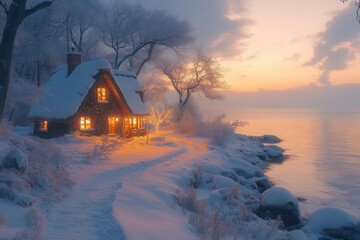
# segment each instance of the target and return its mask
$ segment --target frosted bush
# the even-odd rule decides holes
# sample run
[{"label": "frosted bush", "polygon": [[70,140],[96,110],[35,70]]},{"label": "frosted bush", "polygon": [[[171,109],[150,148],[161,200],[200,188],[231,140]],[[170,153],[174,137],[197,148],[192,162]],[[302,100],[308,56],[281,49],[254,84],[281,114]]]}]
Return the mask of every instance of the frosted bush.
[{"label": "frosted bush", "polygon": [[85,158],[88,162],[92,160],[99,159],[101,159],[109,157],[109,155],[120,148],[120,142],[115,140],[112,140],[107,137],[102,137],[101,140],[101,144],[96,145],[93,150],[89,153],[85,154]]},{"label": "frosted bush", "polygon": [[188,104],[176,126],[179,132],[187,134],[195,135],[211,139],[211,142],[217,144],[224,144],[235,132],[238,127],[241,127],[247,124],[246,122],[236,121],[230,122],[226,120],[225,115],[220,115],[204,120],[198,109],[192,101],[191,104]]},{"label": "frosted bush", "polygon": [[238,121],[230,122],[226,121],[225,116],[226,115],[221,115],[214,117],[202,122],[199,126],[197,130],[197,134],[200,136],[210,138],[214,144],[224,144],[229,138],[230,137],[235,134],[236,129],[245,125],[247,123]]},{"label": "frosted bush", "polygon": [[11,189],[10,187],[3,183],[0,183],[0,198],[7,199],[14,202],[20,206],[25,207],[29,207],[32,205],[32,201],[31,197],[24,194],[15,190]]},{"label": "frosted bush", "polygon": [[17,170],[24,173],[28,165],[27,155],[18,149],[13,149],[7,156],[3,161],[2,165],[6,168],[16,169]]},{"label": "frosted bush", "polygon": [[29,140],[27,143],[29,163],[27,172],[26,173],[33,185],[38,187],[44,191],[45,193],[44,197],[53,200],[60,199],[67,196],[66,189],[71,183],[69,174],[66,169],[67,164],[65,156],[62,153],[60,148],[46,140],[41,140],[37,141]]},{"label": "frosted bush", "polygon": [[176,192],[175,199],[177,204],[181,207],[191,212],[194,212],[199,213],[203,211],[204,207],[204,202],[202,201],[197,200],[197,190],[191,186],[189,186],[182,189],[178,189]]},{"label": "frosted bush", "polygon": [[71,183],[69,175],[66,169],[66,158],[62,153],[60,148],[48,141],[30,137],[22,137],[17,135],[11,131],[11,125],[3,122],[0,126],[0,146],[4,145],[8,147],[6,158],[1,159],[0,178],[0,183],[4,183],[11,190],[15,189],[20,192],[30,193],[30,187],[36,187],[40,188],[44,197],[50,200],[60,199],[66,196],[66,188]]},{"label": "frosted bush", "polygon": [[203,172],[203,167],[202,165],[198,165],[193,171],[193,178],[191,180],[191,184],[194,188],[198,188],[200,186],[202,178]]}]

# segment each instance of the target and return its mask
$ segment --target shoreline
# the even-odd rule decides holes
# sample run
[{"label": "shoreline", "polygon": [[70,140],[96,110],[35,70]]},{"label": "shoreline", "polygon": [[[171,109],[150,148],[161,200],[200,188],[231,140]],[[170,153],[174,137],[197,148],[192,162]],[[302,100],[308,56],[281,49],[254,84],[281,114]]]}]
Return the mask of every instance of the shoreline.
[{"label": "shoreline", "polygon": [[[271,144],[266,146],[257,139],[239,134],[232,135],[227,144],[222,145],[209,143],[209,139],[170,132],[165,132],[161,135],[151,137],[149,144],[142,138],[129,139],[125,141],[111,136],[106,141],[102,138],[80,136],[75,134],[56,139],[46,141],[27,136],[22,140],[40,147],[45,143],[49,144],[50,149],[62,149],[69,160],[68,170],[75,185],[70,189],[62,189],[70,195],[47,206],[42,206],[41,195],[47,192],[28,193],[35,205],[24,208],[6,200],[0,200],[0,208],[4,209],[10,204],[21,213],[36,212],[32,217],[37,221],[35,227],[32,222],[27,223],[26,216],[19,215],[17,221],[25,223],[19,228],[7,213],[3,218],[7,225],[2,231],[10,237],[16,234],[34,234],[61,240],[65,236],[71,239],[76,231],[76,236],[90,239],[105,234],[110,239],[121,236],[122,239],[142,239],[146,238],[163,239],[176,235],[178,239],[187,239],[235,237],[249,239],[313,239],[305,236],[317,236],[310,231],[305,234],[302,230],[284,231],[283,224],[278,218],[271,220],[265,211],[261,211],[264,192],[272,185],[263,170],[270,164],[269,159],[281,160],[284,150]],[[119,146],[107,157],[95,155],[99,147],[106,147],[104,141],[108,144],[115,144]],[[12,138],[19,139],[26,131],[18,131],[18,135],[12,135],[4,144]],[[286,202],[290,195],[281,190]],[[154,231],[154,226],[162,230]]]},{"label": "shoreline", "polygon": [[[245,204],[258,217],[265,219],[265,222],[271,219],[278,221],[277,217],[285,208],[285,215],[280,215],[285,219],[281,222],[275,222],[278,233],[273,239],[284,237],[285,234],[291,239],[293,238],[289,235],[293,235],[300,239],[315,239],[319,236],[326,236],[327,233],[323,231],[328,227],[334,226],[333,231],[339,230],[348,225],[351,219],[360,223],[359,219],[340,209],[336,212],[339,209],[327,208],[329,209],[321,208],[316,210],[309,216],[304,216],[299,206],[304,199],[298,196],[295,196],[286,189],[277,186],[271,183],[266,171],[271,164],[279,164],[286,160],[289,156],[283,154],[285,150],[273,144],[281,142],[279,138],[270,135],[257,137],[235,134],[234,138],[241,141],[246,144],[240,144],[242,149],[238,149],[237,154],[232,155],[235,151],[227,146],[223,148],[229,151],[227,153],[230,158],[235,156],[244,159],[255,166],[261,167],[263,174],[248,176],[251,181],[260,176],[264,177],[261,181],[267,180],[269,184],[264,190],[258,191],[257,190],[251,192],[255,198],[257,197],[258,204]],[[201,166],[206,170],[202,170],[206,177],[206,182],[209,183],[209,176],[206,175],[209,172],[214,175],[229,178],[241,184],[240,186],[246,187],[246,181],[243,182],[237,178],[246,173],[235,171],[235,176],[233,171],[236,164],[233,166],[229,166],[221,171],[212,169],[208,172],[209,166]],[[312,219],[312,214],[315,215],[322,211],[326,211],[323,215],[329,214],[334,217],[336,216],[345,218],[344,222],[340,222],[337,226],[324,224],[321,230],[314,230],[307,225],[319,225],[319,219],[315,224]],[[239,205],[239,190],[234,196],[234,186],[230,182],[221,187],[212,187],[215,191],[219,191],[222,198],[227,199],[226,202],[230,200],[237,208]],[[286,214],[290,215],[286,208],[290,202],[293,206],[292,218],[295,212],[298,216],[299,222],[295,224],[286,223]],[[280,191],[285,199],[278,198],[275,193],[270,200],[268,196],[270,191]],[[264,201],[277,201],[278,206],[263,206]],[[214,203],[211,204],[212,192],[204,200],[211,203],[207,208],[214,208]],[[201,180],[196,188],[208,188]],[[354,226],[354,231],[349,234],[355,235],[359,233],[359,227]],[[209,145],[209,150],[218,148],[219,147]],[[257,219],[259,225],[268,224],[261,221]],[[270,220],[270,227],[274,231],[272,224],[275,224]],[[274,211],[274,215],[268,213],[268,211]],[[321,218],[321,220],[326,222],[326,218]],[[226,208],[233,207],[226,204]],[[259,189],[259,182],[254,182],[257,184]],[[193,177],[199,179],[198,175]],[[221,208],[215,211],[222,211]],[[288,231],[283,232],[287,227]],[[199,172],[199,170],[194,170],[194,172]],[[242,156],[244,152],[246,157]],[[260,193],[256,196],[256,192]],[[190,209],[190,212],[195,211]],[[202,233],[206,236],[207,233]],[[203,226],[199,228],[205,228]],[[211,176],[215,178],[216,176]]]}]

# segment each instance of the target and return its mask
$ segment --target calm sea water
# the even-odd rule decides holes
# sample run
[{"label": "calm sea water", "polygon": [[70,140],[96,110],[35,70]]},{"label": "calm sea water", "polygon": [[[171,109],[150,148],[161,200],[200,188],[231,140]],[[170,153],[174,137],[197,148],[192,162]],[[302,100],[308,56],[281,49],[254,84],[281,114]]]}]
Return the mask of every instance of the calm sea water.
[{"label": "calm sea water", "polygon": [[276,185],[284,187],[291,191],[296,197],[302,197],[306,199],[300,206],[303,214],[307,214],[322,206],[333,206],[342,208],[360,218],[360,112],[329,112],[304,109],[227,109],[227,118],[249,121],[249,124],[245,127],[237,130],[240,133],[252,135],[275,134],[283,140],[279,145],[285,149],[289,158],[281,164],[270,164],[267,174]]}]

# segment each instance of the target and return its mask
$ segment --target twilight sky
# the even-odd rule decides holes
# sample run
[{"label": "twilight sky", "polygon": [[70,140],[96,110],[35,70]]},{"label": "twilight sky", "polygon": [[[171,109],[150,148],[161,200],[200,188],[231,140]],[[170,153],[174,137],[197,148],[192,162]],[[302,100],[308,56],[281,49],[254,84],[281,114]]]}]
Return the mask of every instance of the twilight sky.
[{"label": "twilight sky", "polygon": [[360,26],[355,19],[355,6],[351,3],[343,4],[338,0],[232,0],[134,0],[130,2],[137,2],[148,8],[166,9],[175,15],[186,20],[192,25],[197,45],[202,45],[205,50],[213,53],[222,59],[222,64],[225,70],[226,79],[231,86],[232,90],[243,91],[255,91],[260,89],[273,90],[302,87],[310,84],[323,85],[353,83],[360,83],[360,69],[357,65],[359,59],[360,43],[359,45]]}]

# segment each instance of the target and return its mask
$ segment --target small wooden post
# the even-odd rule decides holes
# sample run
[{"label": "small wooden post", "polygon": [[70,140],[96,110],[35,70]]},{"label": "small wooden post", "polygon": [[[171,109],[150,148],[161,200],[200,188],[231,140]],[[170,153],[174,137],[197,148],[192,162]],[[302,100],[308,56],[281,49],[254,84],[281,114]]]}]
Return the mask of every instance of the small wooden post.
[{"label": "small wooden post", "polygon": [[148,144],[149,138],[149,133],[150,125],[149,127],[149,122],[147,119],[147,137],[146,144]]}]

